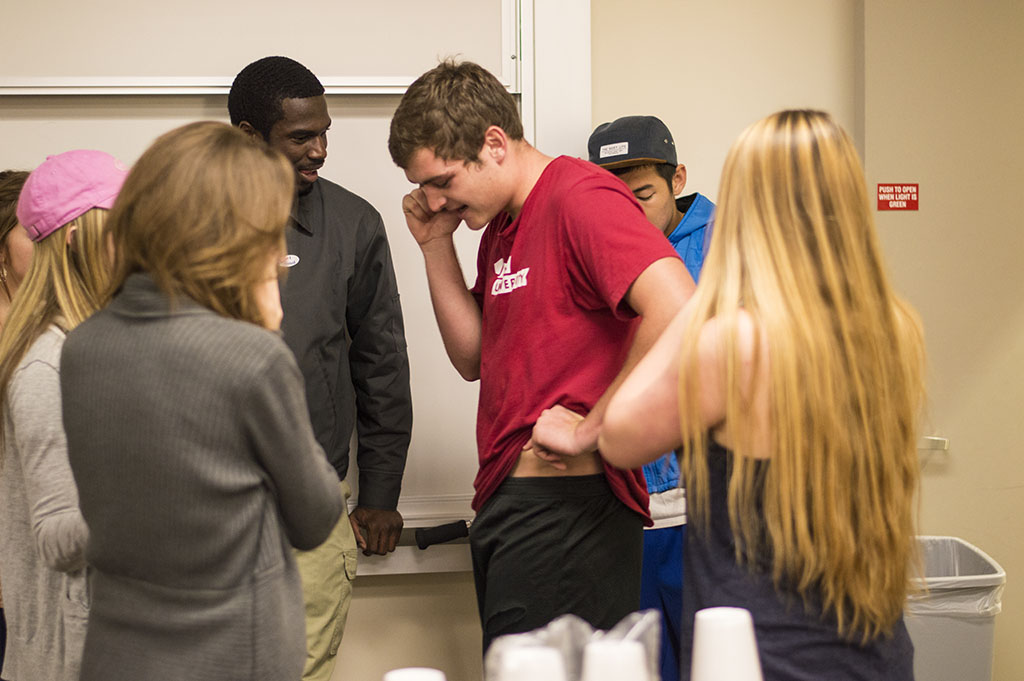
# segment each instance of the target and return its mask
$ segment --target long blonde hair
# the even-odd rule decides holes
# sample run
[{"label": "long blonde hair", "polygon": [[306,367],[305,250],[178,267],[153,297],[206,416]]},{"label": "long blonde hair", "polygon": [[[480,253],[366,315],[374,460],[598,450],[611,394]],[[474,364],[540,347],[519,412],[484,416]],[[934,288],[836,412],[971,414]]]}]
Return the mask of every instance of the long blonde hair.
[{"label": "long blonde hair", "polygon": [[284,254],[284,234],[294,197],[294,169],[282,155],[230,125],[210,121],[188,124],[164,134],[139,158],[126,179],[112,212],[109,224],[117,259],[110,290],[118,289],[132,272],[146,272],[172,301],[183,295],[222,315],[261,324],[262,319],[253,289],[264,274],[267,257],[276,250]]},{"label": "long blonde hair", "polygon": [[[916,314],[893,293],[884,269],[860,162],[850,138],[828,114],[812,111],[782,111],[749,127],[732,147],[723,170],[714,233],[682,347],[680,393],[684,469],[691,511],[699,529],[708,527],[707,433],[698,425],[697,343],[702,324],[714,316],[723,325],[726,386],[726,422],[735,454],[728,490],[728,509],[739,561],[752,567],[765,562],[777,587],[798,593],[807,608],[816,604],[836,619],[840,635],[865,641],[891,631],[901,614],[916,553],[914,499],[918,484],[916,421],[923,397],[923,340]],[[737,322],[741,307],[753,318],[758,337],[753,347],[766,347],[768,358],[755,351],[753,374],[767,361],[770,455],[768,462],[754,460],[752,391],[741,390]]]},{"label": "long blonde hair", "polygon": [[[7,321],[0,336],[0,415],[6,406],[7,389],[15,370],[30,347],[51,324],[56,323],[65,331],[70,331],[96,311],[104,299],[109,284],[110,256],[105,227],[108,211],[95,207],[59,228],[35,244],[30,267],[12,303]],[[4,422],[0,417],[0,448],[4,437]]]}]

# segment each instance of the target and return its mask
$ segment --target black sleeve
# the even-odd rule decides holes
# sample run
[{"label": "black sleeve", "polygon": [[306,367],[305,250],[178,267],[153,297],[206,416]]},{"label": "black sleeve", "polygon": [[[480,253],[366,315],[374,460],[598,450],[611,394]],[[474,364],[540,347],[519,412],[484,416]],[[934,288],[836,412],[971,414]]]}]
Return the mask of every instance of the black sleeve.
[{"label": "black sleeve", "polygon": [[356,393],[359,479],[359,506],[393,511],[397,506],[412,428],[412,411],[409,368],[402,313],[390,249],[383,223],[378,213],[372,210],[362,222],[357,243],[356,270],[350,284],[346,321],[351,338],[349,361],[353,385]]}]

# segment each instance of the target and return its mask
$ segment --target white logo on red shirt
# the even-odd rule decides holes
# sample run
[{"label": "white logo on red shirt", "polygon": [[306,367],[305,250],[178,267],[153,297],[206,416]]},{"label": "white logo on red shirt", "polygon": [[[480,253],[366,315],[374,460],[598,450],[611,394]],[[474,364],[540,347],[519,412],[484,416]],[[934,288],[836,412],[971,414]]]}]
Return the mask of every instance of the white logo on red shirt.
[{"label": "white logo on red shirt", "polygon": [[512,274],[511,257],[506,260],[500,259],[494,263],[494,269],[497,276],[492,285],[491,292],[494,296],[510,292],[520,287],[527,285],[527,276],[530,268],[524,268]]}]

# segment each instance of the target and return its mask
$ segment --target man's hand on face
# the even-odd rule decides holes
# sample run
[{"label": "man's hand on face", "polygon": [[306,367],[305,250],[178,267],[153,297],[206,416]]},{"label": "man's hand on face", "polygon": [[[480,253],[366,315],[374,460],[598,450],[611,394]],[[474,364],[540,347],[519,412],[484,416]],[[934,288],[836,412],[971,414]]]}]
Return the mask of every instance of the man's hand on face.
[{"label": "man's hand on face", "polygon": [[449,237],[457,228],[462,221],[457,212],[442,210],[435,212],[431,210],[426,194],[422,188],[418,188],[403,197],[402,207],[409,230],[421,248],[428,246],[432,241]]}]

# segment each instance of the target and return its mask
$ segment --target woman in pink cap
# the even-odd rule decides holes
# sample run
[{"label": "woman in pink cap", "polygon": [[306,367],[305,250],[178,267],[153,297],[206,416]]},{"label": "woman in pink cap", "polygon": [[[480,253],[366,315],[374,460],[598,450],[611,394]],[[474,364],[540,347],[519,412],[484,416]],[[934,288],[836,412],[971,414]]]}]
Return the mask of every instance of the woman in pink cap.
[{"label": "woman in pink cap", "polygon": [[0,438],[3,444],[0,477],[0,568],[8,631],[2,678],[20,681],[77,681],[89,608],[84,556],[88,532],[79,510],[77,492],[68,461],[61,406],[59,363],[65,334],[97,310],[109,284],[110,252],[104,222],[128,171],[118,160],[103,152],[78,150],[50,157],[28,176],[19,198],[16,216],[35,245],[32,261],[0,336]]}]

